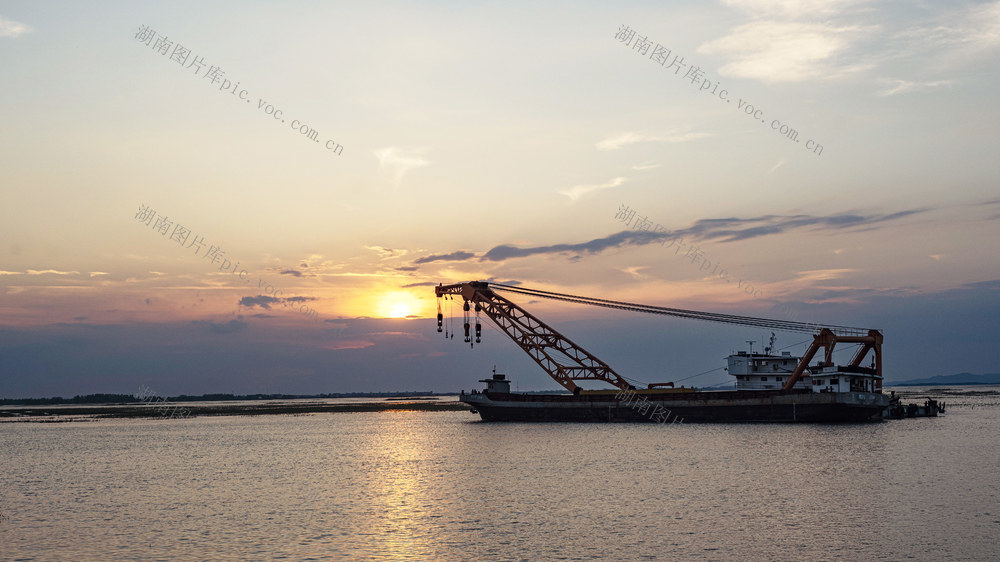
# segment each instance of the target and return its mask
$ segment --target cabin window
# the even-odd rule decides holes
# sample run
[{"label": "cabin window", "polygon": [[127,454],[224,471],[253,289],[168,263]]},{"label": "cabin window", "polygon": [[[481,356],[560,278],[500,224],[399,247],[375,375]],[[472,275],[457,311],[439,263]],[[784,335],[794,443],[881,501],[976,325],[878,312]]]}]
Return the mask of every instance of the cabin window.
[{"label": "cabin window", "polygon": [[761,381],[764,382],[765,382],[769,379],[766,377],[761,377]]},{"label": "cabin window", "polygon": [[783,380],[783,378],[781,377],[776,377],[776,382],[782,382]]},{"label": "cabin window", "polygon": [[831,385],[839,385],[839,379],[831,379],[830,382]]},{"label": "cabin window", "polygon": [[821,381],[817,379],[813,379],[812,382],[813,385],[820,385],[821,383]]}]

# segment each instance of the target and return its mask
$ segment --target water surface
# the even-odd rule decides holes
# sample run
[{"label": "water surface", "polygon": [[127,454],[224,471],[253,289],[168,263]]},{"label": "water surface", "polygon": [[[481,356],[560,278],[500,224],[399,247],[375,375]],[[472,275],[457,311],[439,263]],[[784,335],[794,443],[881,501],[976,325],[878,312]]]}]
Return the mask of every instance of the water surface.
[{"label": "water surface", "polygon": [[[395,412],[119,420],[0,424],[0,542],[4,558],[35,560],[260,558],[625,559],[693,557],[711,559],[995,559],[1000,553],[994,539],[1000,535],[1000,395],[944,395],[949,411],[942,417],[857,425],[486,424],[466,412]],[[965,387],[961,390],[998,391],[1000,387]]]}]

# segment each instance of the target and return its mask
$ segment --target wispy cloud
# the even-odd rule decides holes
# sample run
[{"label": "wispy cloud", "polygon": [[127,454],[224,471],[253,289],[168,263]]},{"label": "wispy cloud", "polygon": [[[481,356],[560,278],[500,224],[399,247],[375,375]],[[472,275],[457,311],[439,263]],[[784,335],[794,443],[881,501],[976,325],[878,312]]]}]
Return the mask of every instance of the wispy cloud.
[{"label": "wispy cloud", "polygon": [[842,278],[856,270],[851,269],[823,269],[821,270],[811,270],[801,271],[796,274],[796,281],[810,282],[825,281]]},{"label": "wispy cloud", "polygon": [[649,140],[653,138],[648,136],[632,132],[625,132],[598,142],[595,146],[601,150],[616,150],[628,145]]},{"label": "wispy cloud", "polygon": [[965,21],[964,33],[967,43],[982,49],[990,49],[1000,46],[1000,0],[995,2],[971,7]]},{"label": "wispy cloud", "polygon": [[398,147],[387,147],[373,151],[375,155],[379,160],[379,168],[380,172],[391,173],[395,186],[399,186],[405,174],[412,169],[422,167],[429,165],[429,161],[423,158],[424,148],[414,147],[410,148]]},{"label": "wispy cloud", "polygon": [[603,184],[591,185],[577,185],[567,189],[561,190],[558,193],[569,197],[571,203],[575,203],[580,197],[588,193],[616,187],[620,186],[627,181],[627,178],[621,177],[617,177]]},{"label": "wispy cloud", "polygon": [[629,145],[642,142],[655,142],[678,143],[714,136],[712,133],[700,133],[673,131],[669,131],[663,135],[652,135],[634,132],[626,132],[614,135],[598,142],[594,145],[600,150],[617,150]]},{"label": "wispy cloud", "polygon": [[60,275],[64,276],[67,275],[79,275],[79,271],[63,271],[51,269],[43,270],[38,270],[28,269],[26,274],[33,275],[43,275],[47,274]]},{"label": "wispy cloud", "polygon": [[766,20],[750,22],[736,27],[727,36],[707,42],[697,49],[698,53],[723,56],[731,60],[719,69],[721,76],[754,79],[764,82],[795,82],[836,77],[862,69],[864,65],[840,63],[838,55],[845,53],[854,41],[873,31],[871,27],[853,26],[839,26],[823,23]]},{"label": "wispy cloud", "polygon": [[883,81],[892,84],[889,88],[876,94],[881,97],[887,97],[899,94],[917,91],[934,89],[945,86],[952,87],[954,80],[943,80],[919,82],[917,81],[909,81],[898,79]]},{"label": "wispy cloud", "polygon": [[662,167],[662,164],[646,164],[644,165],[636,165],[632,166],[632,169],[638,171],[643,171],[657,168]]},{"label": "wispy cloud", "polygon": [[648,231],[624,231],[583,242],[529,247],[519,247],[505,244],[496,246],[480,255],[466,251],[424,257],[417,260],[417,264],[439,261],[482,261],[495,262],[538,255],[555,254],[568,254],[572,260],[584,255],[593,255],[612,249],[633,246],[641,246],[678,238],[697,240],[709,240],[721,243],[733,242],[799,230],[822,231],[833,231],[865,229],[875,229],[884,223],[926,212],[930,209],[913,209],[887,214],[861,215],[845,213],[836,215],[818,216],[802,214],[794,215],[768,215],[746,218],[733,217],[698,220],[688,227],[671,231],[652,232]]},{"label": "wispy cloud", "polygon": [[826,17],[840,13],[853,6],[866,3],[870,0],[722,0],[725,5],[741,10],[755,17],[775,17],[796,19],[808,16],[815,17]]},{"label": "wispy cloud", "polygon": [[419,264],[429,263],[439,261],[464,261],[475,257],[475,254],[467,251],[458,251],[448,254],[444,254],[432,255],[417,259],[414,263]]},{"label": "wispy cloud", "polygon": [[271,297],[264,295],[252,296],[242,297],[239,302],[239,306],[250,308],[258,307],[269,310],[275,304],[304,302],[316,300],[314,297],[306,297],[298,296],[281,298]]},{"label": "wispy cloud", "polygon": [[6,37],[15,38],[33,31],[33,28],[25,24],[12,20],[0,16],[0,37]]},{"label": "wispy cloud", "polygon": [[959,6],[948,5],[947,10],[937,14],[930,21],[910,26],[894,34],[893,40],[902,42],[913,51],[931,50],[938,51],[945,49],[959,52],[966,55],[1000,47],[1000,0],[988,3]]},{"label": "wispy cloud", "polygon": [[366,249],[374,251],[378,254],[379,258],[383,259],[403,256],[407,254],[409,250],[388,248],[376,245],[374,246],[364,246]]},{"label": "wispy cloud", "polygon": [[620,270],[624,273],[636,279],[642,279],[646,277],[646,276],[640,272],[648,266],[632,266],[621,269]]},{"label": "wispy cloud", "polygon": [[[876,93],[883,97],[954,85],[952,80],[928,77],[928,73],[954,75],[956,66],[966,67],[975,64],[992,64],[1000,41],[1000,0],[983,3],[927,3],[904,10],[888,10],[869,0],[723,0],[724,4],[745,14],[748,20],[732,29],[726,36],[709,41],[698,48],[699,53],[722,56],[726,61],[718,71],[725,76],[754,79],[770,83],[841,78],[861,71],[883,69],[882,76],[899,72],[882,68],[919,68],[923,76],[881,82],[891,84]],[[901,61],[912,61],[920,65],[895,65]]]}]

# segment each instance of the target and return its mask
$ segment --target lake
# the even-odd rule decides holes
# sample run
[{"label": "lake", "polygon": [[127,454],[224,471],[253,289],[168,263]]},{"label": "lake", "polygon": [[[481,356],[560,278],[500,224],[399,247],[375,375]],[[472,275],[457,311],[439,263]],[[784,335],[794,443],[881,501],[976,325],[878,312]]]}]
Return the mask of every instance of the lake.
[{"label": "lake", "polygon": [[855,425],[693,424],[487,424],[468,412],[383,412],[76,421],[61,423],[0,423],[0,542],[4,558],[24,560],[344,559],[856,559],[996,559],[1000,552],[1000,386],[930,390],[948,405],[944,416]]}]

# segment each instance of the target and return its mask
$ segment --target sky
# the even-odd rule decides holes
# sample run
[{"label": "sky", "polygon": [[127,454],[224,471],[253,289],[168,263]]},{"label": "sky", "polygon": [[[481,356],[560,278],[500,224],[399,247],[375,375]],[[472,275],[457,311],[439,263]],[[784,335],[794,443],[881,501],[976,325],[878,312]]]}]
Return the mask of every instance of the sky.
[{"label": "sky", "polygon": [[[504,335],[489,324],[475,348],[436,332],[434,285],[488,279],[537,289],[661,306],[881,329],[886,381],[961,373],[997,373],[1000,300],[998,141],[1000,134],[1000,2],[722,0],[714,2],[215,2],[0,3],[0,398],[153,390],[162,394],[452,391],[475,388],[494,367],[509,374],[520,391],[560,388]],[[636,382],[726,383],[725,356],[771,335],[759,329],[640,315],[506,295]],[[801,354],[810,336],[779,333],[777,347]]]}]

